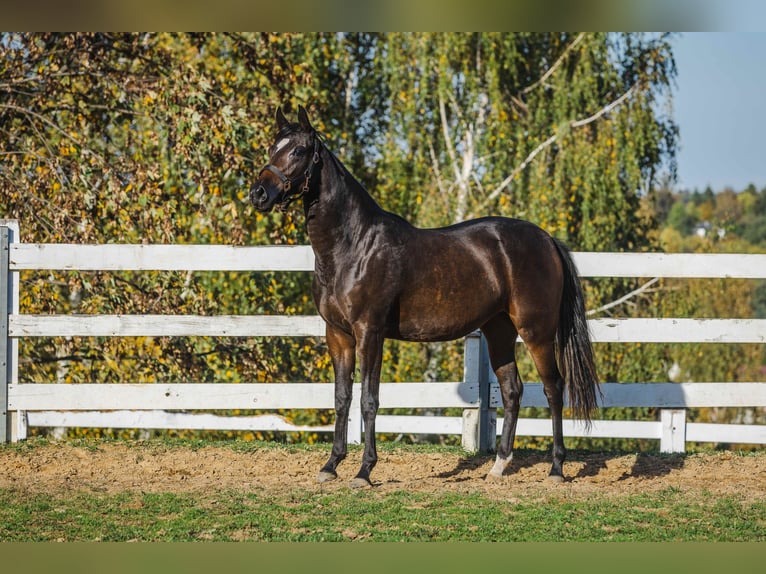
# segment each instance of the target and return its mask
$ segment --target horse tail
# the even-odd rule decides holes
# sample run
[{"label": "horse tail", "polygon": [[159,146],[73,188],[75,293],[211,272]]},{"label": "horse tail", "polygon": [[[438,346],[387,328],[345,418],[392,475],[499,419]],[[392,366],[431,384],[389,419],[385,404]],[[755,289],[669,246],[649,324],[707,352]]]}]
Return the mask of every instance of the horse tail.
[{"label": "horse tail", "polygon": [[584,419],[586,427],[590,427],[592,411],[597,408],[596,390],[603,397],[599,385],[586,317],[584,297],[579,280],[579,275],[568,248],[563,242],[553,239],[564,267],[563,289],[558,330],[556,336],[556,346],[559,364],[569,390],[569,404],[576,418]]}]

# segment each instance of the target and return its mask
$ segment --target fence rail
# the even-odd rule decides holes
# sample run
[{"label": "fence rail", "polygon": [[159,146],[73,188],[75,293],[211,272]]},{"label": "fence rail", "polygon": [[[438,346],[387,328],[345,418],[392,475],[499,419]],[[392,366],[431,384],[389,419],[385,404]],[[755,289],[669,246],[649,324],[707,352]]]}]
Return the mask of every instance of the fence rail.
[{"label": "fence rail", "polygon": [[[230,416],[178,411],[221,410],[332,409],[334,404],[332,385],[312,383],[186,384],[94,385],[18,384],[18,339],[24,337],[85,336],[156,336],[295,337],[324,335],[324,323],[318,316],[28,315],[19,313],[18,273],[27,270],[116,271],[313,271],[313,253],[308,246],[239,247],[203,245],[123,245],[19,244],[19,223],[0,219],[0,361],[0,403],[3,409],[0,424],[0,440],[23,440],[29,427],[81,427],[304,431],[331,431],[331,426],[297,426],[276,415]],[[602,407],[656,407],[662,409],[659,421],[596,421],[588,431],[577,421],[566,421],[564,431],[570,436],[660,439],[661,451],[684,451],[686,441],[754,443],[766,445],[766,425],[750,424],[724,425],[686,422],[686,409],[697,407],[766,407],[766,382],[635,383],[604,383]],[[502,421],[496,421],[495,411],[501,404],[498,387],[477,333],[467,339],[463,381],[435,383],[382,383],[380,404],[384,408],[465,408],[463,417],[378,416],[377,431],[381,433],[461,434],[467,449],[485,449],[494,445],[494,437],[502,431]],[[766,278],[766,255],[726,254],[588,253],[573,253],[582,277]],[[766,320],[727,318],[696,319],[674,318],[633,318],[629,319],[591,319],[589,323],[594,342],[701,343],[766,343]],[[549,419],[521,419],[516,434],[551,436]],[[525,384],[523,407],[548,407],[540,384]],[[363,428],[358,403],[355,399],[349,423],[349,441],[359,442]]]},{"label": "fence rail", "polygon": [[[12,243],[10,247],[10,265],[13,270],[47,270],[117,271],[122,270],[149,271],[314,271],[314,256],[310,246],[257,246],[245,247],[218,245],[150,245],[104,244],[100,245]],[[763,278],[766,273],[766,254],[690,254],[599,252],[574,252],[573,256],[579,271],[583,277],[663,277],[686,278]]]},{"label": "fence rail", "polygon": [[[10,315],[8,323],[8,333],[12,337],[91,336],[229,336],[242,337],[265,336],[325,336],[325,325],[320,316],[242,315],[195,316],[173,315]],[[629,318],[625,319],[590,319],[588,325],[594,342],[709,343],[766,343],[766,319],[675,319]]]}]

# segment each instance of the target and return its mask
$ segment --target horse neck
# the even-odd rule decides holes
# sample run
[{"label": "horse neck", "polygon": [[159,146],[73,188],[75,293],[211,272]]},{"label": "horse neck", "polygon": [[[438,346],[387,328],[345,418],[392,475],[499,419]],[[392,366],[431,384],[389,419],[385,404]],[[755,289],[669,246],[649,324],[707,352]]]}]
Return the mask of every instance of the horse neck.
[{"label": "horse neck", "polygon": [[323,162],[318,197],[313,198],[307,196],[304,200],[307,230],[313,249],[317,257],[328,259],[340,250],[347,252],[362,240],[365,232],[376,218],[385,213],[359,182],[325,149],[323,153]]}]

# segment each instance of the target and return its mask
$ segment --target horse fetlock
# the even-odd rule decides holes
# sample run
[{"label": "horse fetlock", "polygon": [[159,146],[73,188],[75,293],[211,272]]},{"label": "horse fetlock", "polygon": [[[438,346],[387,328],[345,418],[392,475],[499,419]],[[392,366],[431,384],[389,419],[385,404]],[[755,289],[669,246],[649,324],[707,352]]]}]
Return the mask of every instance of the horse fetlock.
[{"label": "horse fetlock", "polygon": [[507,457],[503,457],[498,454],[496,458],[495,462],[487,478],[492,477],[497,478],[502,477],[505,470],[510,464],[514,455],[511,452]]}]

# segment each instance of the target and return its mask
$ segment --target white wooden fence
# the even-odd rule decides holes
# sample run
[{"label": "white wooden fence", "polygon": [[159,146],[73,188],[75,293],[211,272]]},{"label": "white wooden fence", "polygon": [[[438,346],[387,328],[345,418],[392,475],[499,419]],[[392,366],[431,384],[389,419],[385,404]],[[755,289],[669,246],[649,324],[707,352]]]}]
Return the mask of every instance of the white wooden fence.
[{"label": "white wooden fence", "polygon": [[[276,415],[241,417],[177,411],[248,409],[333,409],[333,385],[312,383],[182,384],[18,384],[18,339],[22,337],[86,336],[324,336],[324,324],[318,316],[294,316],[20,315],[18,273],[23,270],[123,271],[128,270],[241,271],[313,271],[313,254],[308,246],[239,247],[202,245],[118,245],[20,244],[18,222],[0,219],[0,441],[25,439],[28,427],[69,427],[305,431],[332,431],[332,426],[296,426]],[[766,444],[766,424],[707,424],[686,422],[687,407],[766,407],[766,383],[705,382],[671,383],[605,382],[603,407],[660,407],[660,421],[595,421],[588,432],[578,421],[564,421],[565,436],[578,436],[659,439],[662,452],[684,452],[686,441]],[[501,403],[497,383],[488,365],[486,349],[478,333],[466,338],[463,381],[435,383],[382,383],[380,401],[382,408],[464,408],[463,417],[407,416],[378,416],[378,433],[461,434],[467,450],[491,448],[503,425],[494,415]],[[623,253],[573,253],[583,277],[682,277],[766,278],[766,255]],[[766,343],[766,319],[672,319],[640,318],[636,319],[595,319],[588,322],[595,342]],[[551,436],[550,419],[520,419],[517,430],[518,435]],[[540,383],[526,384],[522,407],[548,407]],[[360,442],[363,428],[357,399],[349,420],[349,442]]]}]

